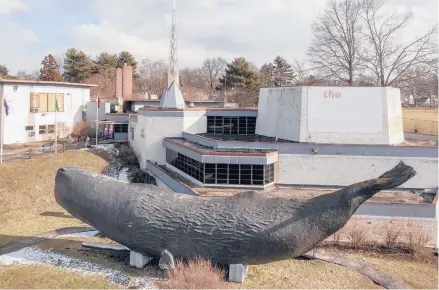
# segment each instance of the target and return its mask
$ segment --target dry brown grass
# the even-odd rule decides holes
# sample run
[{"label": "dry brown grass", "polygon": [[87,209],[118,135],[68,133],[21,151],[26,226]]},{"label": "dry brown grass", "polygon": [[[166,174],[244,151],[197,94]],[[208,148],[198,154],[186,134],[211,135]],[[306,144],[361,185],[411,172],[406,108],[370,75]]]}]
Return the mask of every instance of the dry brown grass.
[{"label": "dry brown grass", "polygon": [[47,266],[0,266],[0,288],[17,289],[100,289],[115,289],[120,288],[116,285],[111,283],[103,276],[88,276],[79,274],[75,272],[63,270],[59,268]]},{"label": "dry brown grass", "polygon": [[174,269],[168,270],[167,277],[167,281],[163,282],[162,288],[169,289],[222,289],[227,288],[227,283],[225,282],[224,271],[212,265],[210,260],[197,259],[187,262],[177,261]]},{"label": "dry brown grass", "polygon": [[356,272],[341,266],[317,260],[308,260],[291,259],[262,265],[249,266],[249,270],[245,281],[241,284],[233,283],[229,283],[229,288],[250,289],[377,289],[382,287],[375,284],[368,278]]},{"label": "dry brown grass", "polygon": [[417,289],[437,289],[438,283],[438,271],[437,264],[432,264],[416,261],[404,259],[397,259],[383,255],[369,255],[366,253],[348,253],[350,254],[342,253],[346,256],[355,259],[363,261],[380,271],[386,274],[402,279],[411,287]]},{"label": "dry brown grass", "polygon": [[403,122],[404,132],[412,133],[416,133],[428,135],[438,135],[438,108],[403,108]]},{"label": "dry brown grass", "polygon": [[36,156],[31,159],[11,161],[0,165],[0,245],[10,241],[18,239],[22,236],[29,236],[62,227],[67,226],[76,226],[82,224],[77,220],[72,218],[56,202],[53,196],[54,181],[56,172],[60,167],[69,166],[75,166],[96,172],[101,172],[107,164],[105,160],[89,152],[73,151],[68,151],[63,153]]}]

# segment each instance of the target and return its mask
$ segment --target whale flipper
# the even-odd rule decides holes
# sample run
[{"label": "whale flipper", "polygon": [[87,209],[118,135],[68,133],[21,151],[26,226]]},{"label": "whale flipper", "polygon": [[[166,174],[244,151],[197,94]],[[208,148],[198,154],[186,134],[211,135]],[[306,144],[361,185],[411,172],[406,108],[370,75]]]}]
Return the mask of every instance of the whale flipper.
[{"label": "whale flipper", "polygon": [[172,254],[167,250],[163,250],[162,254],[159,261],[159,267],[162,269],[171,269],[175,267],[174,259]]}]

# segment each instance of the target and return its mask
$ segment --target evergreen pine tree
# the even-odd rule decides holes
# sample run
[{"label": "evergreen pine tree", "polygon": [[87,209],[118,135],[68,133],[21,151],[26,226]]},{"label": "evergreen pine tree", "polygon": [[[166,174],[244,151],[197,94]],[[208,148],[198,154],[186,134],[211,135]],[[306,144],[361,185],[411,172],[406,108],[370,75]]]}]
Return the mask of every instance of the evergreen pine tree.
[{"label": "evergreen pine tree", "polygon": [[66,53],[64,60],[64,71],[63,76],[65,80],[78,83],[84,80],[92,74],[95,70],[95,65],[88,55],[81,51],[79,51],[73,48],[69,48]]},{"label": "evergreen pine tree", "polygon": [[49,54],[49,55],[45,57],[41,63],[42,67],[40,71],[39,79],[45,81],[53,81],[58,82],[63,81],[63,79],[59,71],[59,65],[52,54]]},{"label": "evergreen pine tree", "polygon": [[293,70],[291,65],[283,58],[281,56],[277,56],[274,61],[273,63],[274,69],[274,86],[278,87],[283,86],[291,85],[294,78]]}]

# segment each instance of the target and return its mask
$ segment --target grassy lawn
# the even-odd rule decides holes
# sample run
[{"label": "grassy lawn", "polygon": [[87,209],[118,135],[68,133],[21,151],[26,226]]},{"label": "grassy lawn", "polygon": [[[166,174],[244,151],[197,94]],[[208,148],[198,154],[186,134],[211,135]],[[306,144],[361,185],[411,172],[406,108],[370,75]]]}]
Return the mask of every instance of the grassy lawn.
[{"label": "grassy lawn", "polygon": [[73,218],[62,208],[57,204],[53,196],[54,181],[57,170],[61,167],[68,166],[74,166],[79,167],[96,172],[101,172],[107,164],[105,160],[92,153],[77,151],[68,151],[64,153],[34,156],[32,159],[11,161],[0,165],[0,245],[4,244],[10,241],[19,239],[24,236],[30,236],[62,227],[83,225],[81,222]]},{"label": "grassy lawn", "polygon": [[404,132],[413,133],[416,131],[420,134],[431,135],[438,135],[438,108],[403,108],[403,122]]},{"label": "grassy lawn", "polygon": [[97,275],[89,276],[78,275],[77,273],[60,269],[56,267],[44,266],[0,266],[0,288],[19,289],[27,289],[31,288],[44,289],[66,289],[70,288],[93,289],[111,289],[118,288],[118,286],[111,283],[104,277],[101,277]]}]

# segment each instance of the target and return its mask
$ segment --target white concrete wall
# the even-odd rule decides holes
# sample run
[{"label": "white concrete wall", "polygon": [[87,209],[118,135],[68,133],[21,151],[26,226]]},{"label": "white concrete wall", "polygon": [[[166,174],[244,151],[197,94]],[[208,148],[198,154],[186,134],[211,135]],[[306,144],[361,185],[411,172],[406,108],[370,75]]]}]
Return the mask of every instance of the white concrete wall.
[{"label": "white concrete wall", "polygon": [[416,158],[384,157],[372,156],[352,156],[330,155],[309,155],[281,154],[279,157],[279,166],[275,176],[276,183],[287,184],[321,185],[336,186],[344,186],[369,179],[378,177],[398,164],[401,159],[407,164],[413,166],[417,173],[417,175],[402,185],[401,188],[432,188],[438,186],[438,159]]},{"label": "white concrete wall", "polygon": [[302,102],[302,87],[289,87],[287,88],[261,88],[260,90],[258,108],[258,115],[256,127],[256,134],[273,137],[276,137],[293,141],[299,141],[300,135],[301,101]]},{"label": "white concrete wall", "polygon": [[99,120],[105,120],[106,118],[106,114],[111,112],[111,103],[107,102],[101,102],[99,107],[99,111],[96,110],[97,103],[94,100],[93,102],[89,102],[87,103],[87,107],[86,120],[89,121],[94,121],[98,118],[96,118],[96,114],[98,113],[99,117]]},{"label": "white concrete wall", "polygon": [[404,134],[402,116],[402,109],[400,95],[400,90],[395,88],[388,87],[386,88],[387,102],[388,120],[389,128],[388,126],[389,136],[389,144],[396,144],[400,143],[404,141]]},{"label": "white concrete wall", "polygon": [[[138,156],[141,169],[146,169],[146,161],[156,162],[161,165],[166,163],[166,153],[165,148],[163,145],[163,139],[166,137],[181,137],[183,130],[183,117],[155,117],[138,115],[138,120],[136,125],[134,142],[130,141],[137,156]],[[142,128],[143,130],[143,138],[142,135]]]},{"label": "white concrete wall", "polygon": [[207,131],[207,118],[205,114],[207,112],[203,111],[187,111],[189,112],[185,112],[184,123],[183,131],[192,134],[206,133]]},{"label": "white concrete wall", "polygon": [[332,143],[341,144],[389,144],[388,131],[388,126],[386,88],[376,87],[304,87],[304,99],[302,105],[302,128],[300,142]]},{"label": "white concrete wall", "polygon": [[129,134],[130,133],[114,133],[114,139],[117,140],[128,140]]},{"label": "white concrete wall", "polygon": [[130,114],[116,113],[106,113],[104,117],[104,119],[108,121],[112,121],[122,123],[128,123],[129,115]]},{"label": "white concrete wall", "polygon": [[[55,112],[41,113],[30,113],[30,96],[31,92],[40,93],[60,93],[64,94],[64,112],[56,112],[56,120],[60,128],[65,123],[66,131],[70,132],[76,122],[82,121],[82,111],[85,106],[90,100],[90,89],[86,87],[80,87],[60,86],[37,84],[3,84],[3,92],[9,107],[9,115],[5,116],[4,135],[4,144],[23,143],[25,142],[46,140],[55,136],[55,134],[39,135],[39,125],[55,125]],[[35,137],[28,137],[28,133],[25,129],[26,126],[34,126]],[[18,85],[16,92],[13,89],[14,85]]]},{"label": "white concrete wall", "polygon": [[[161,165],[166,164],[166,151],[163,145],[163,139],[167,137],[181,137],[183,132],[183,131],[194,134],[199,133],[205,133],[207,128],[207,119],[205,115],[205,111],[183,111],[185,112],[180,112],[182,116],[146,116],[140,112],[137,116],[137,123],[130,122],[128,135],[128,139],[139,160],[140,167],[145,170],[146,166],[146,161],[156,162]],[[133,142],[131,139],[130,127],[135,127],[135,136]],[[164,110],[164,114],[169,113]]]},{"label": "white concrete wall", "polygon": [[[403,135],[398,131],[401,127],[402,119],[399,89],[382,87],[283,87],[279,88],[264,88],[260,90],[256,134],[280,138],[298,142],[334,143],[339,144],[396,144],[402,141]],[[389,139],[389,131],[396,131],[395,135]],[[389,119],[395,125],[389,130]]]}]

